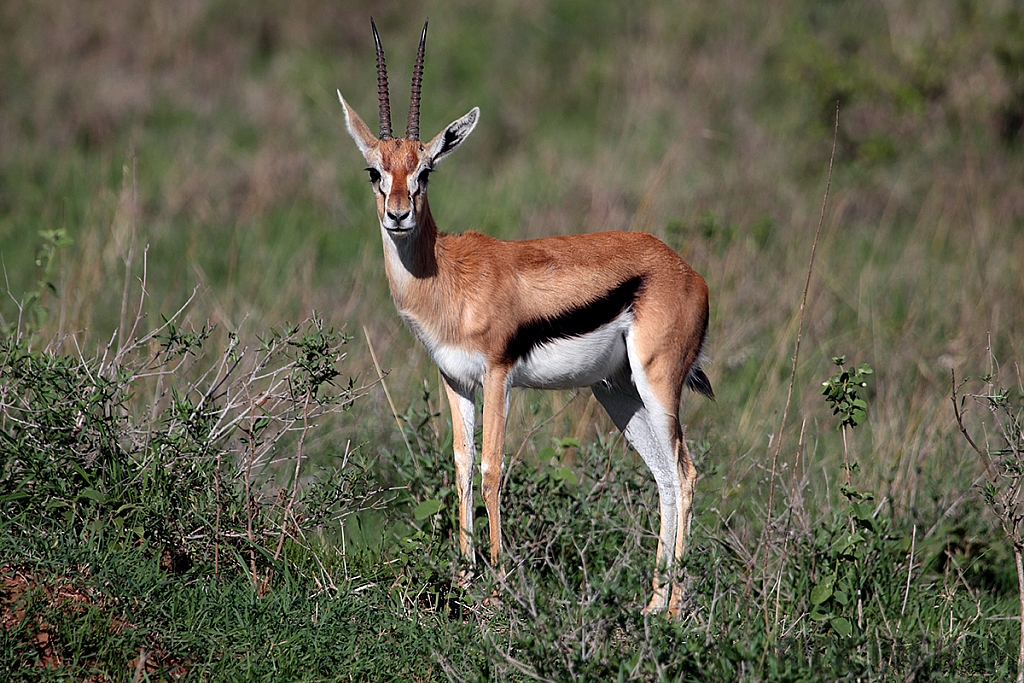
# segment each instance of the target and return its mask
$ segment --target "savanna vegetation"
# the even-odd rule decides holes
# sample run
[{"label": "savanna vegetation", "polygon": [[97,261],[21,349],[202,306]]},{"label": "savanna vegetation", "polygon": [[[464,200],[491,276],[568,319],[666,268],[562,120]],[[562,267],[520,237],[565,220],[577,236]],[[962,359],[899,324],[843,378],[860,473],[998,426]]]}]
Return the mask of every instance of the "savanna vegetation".
[{"label": "savanna vegetation", "polygon": [[[1024,380],[1024,11],[1013,1],[549,2],[425,3],[46,1],[0,5],[0,333],[0,668],[6,680],[477,680],[810,681],[1007,680],[1018,674]],[[515,238],[611,229],[651,231],[672,246],[708,281],[712,294],[707,367],[718,401],[684,397],[683,420],[700,475],[692,541],[683,569],[690,597],[681,621],[640,615],[652,579],[657,513],[653,479],[586,391],[514,395],[502,508],[508,553],[503,577],[479,564],[469,585],[459,582],[451,433],[437,371],[398,320],[388,297],[372,200],[334,90],[372,121],[376,100],[370,10],[387,48],[396,121],[401,121],[418,31],[430,16],[421,121],[424,137],[478,105],[482,123],[432,178],[431,206],[441,228]],[[487,548],[483,504],[477,508],[478,548]]]}]

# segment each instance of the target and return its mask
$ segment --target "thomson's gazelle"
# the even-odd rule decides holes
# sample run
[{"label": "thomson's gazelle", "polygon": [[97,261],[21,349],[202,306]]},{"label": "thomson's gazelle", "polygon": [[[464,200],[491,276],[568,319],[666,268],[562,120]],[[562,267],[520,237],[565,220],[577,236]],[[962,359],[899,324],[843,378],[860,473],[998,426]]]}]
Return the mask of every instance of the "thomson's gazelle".
[{"label": "thomson's gazelle", "polygon": [[645,612],[678,611],[683,591],[676,583],[669,592],[667,575],[683,551],[689,529],[696,472],[687,451],[678,414],[683,385],[712,398],[712,387],[698,364],[708,322],[708,289],[704,280],[665,244],[647,233],[608,232],[505,242],[476,232],[440,233],[431,215],[427,195],[429,173],[464,141],[477,124],[480,109],[474,108],[424,144],[419,138],[419,102],[426,31],[425,23],[413,72],[411,105],[405,138],[392,137],[385,57],[374,25],[377,56],[380,126],[379,139],[342,98],[347,128],[366,160],[383,238],[386,275],[399,313],[440,368],[452,411],[461,551],[472,562],[475,395],[483,390],[482,492],[488,514],[491,562],[497,566],[502,547],[499,502],[505,428],[510,389],[515,386],[556,389],[588,386],[649,467],[658,485],[661,521],[653,595]]}]

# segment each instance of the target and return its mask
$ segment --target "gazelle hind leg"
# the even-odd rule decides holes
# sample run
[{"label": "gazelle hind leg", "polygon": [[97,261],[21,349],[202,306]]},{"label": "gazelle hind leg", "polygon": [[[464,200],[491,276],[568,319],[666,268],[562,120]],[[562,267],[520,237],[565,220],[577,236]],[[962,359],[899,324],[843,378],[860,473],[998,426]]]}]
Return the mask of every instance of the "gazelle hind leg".
[{"label": "gazelle hind leg", "polygon": [[[669,576],[682,557],[690,527],[694,486],[696,479],[696,472],[686,447],[682,427],[678,417],[681,394],[688,370],[685,354],[671,352],[671,345],[658,335],[638,335],[635,327],[627,339],[627,349],[633,381],[651,419],[651,428],[657,435],[656,442],[661,465],[671,471],[671,476],[665,476],[666,487],[670,487],[676,516],[672,530],[670,558],[664,569]],[[678,616],[682,608],[683,584],[672,579],[671,598],[667,605],[670,616]]]},{"label": "gazelle hind leg", "polygon": [[[658,560],[660,573],[655,574],[655,593],[648,608],[648,612],[659,612],[668,608],[670,615],[676,616],[681,606],[682,586],[671,578],[684,549],[689,529],[695,473],[687,452],[678,416],[680,396],[685,376],[681,366],[683,359],[673,354],[663,340],[650,340],[645,344],[636,327],[627,336],[627,350],[633,383],[644,405],[647,427],[653,438],[649,464],[658,483],[662,513],[661,540],[667,547],[660,549]],[[666,525],[665,514],[673,516]],[[670,580],[672,597],[668,593]]]},{"label": "gazelle hind leg", "polygon": [[662,612],[669,606],[670,588],[667,580],[676,554],[675,548],[679,531],[679,469],[675,466],[671,444],[671,432],[665,429],[665,415],[650,409],[635,386],[626,379],[618,382],[595,384],[592,388],[596,397],[639,454],[654,476],[659,494],[660,528],[653,587],[653,595],[647,607],[643,610],[645,614]]},{"label": "gazelle hind leg", "polygon": [[[691,526],[693,497],[696,478],[696,470],[689,455],[680,426],[676,443],[676,458],[679,474],[678,523],[674,559],[675,565],[678,566],[685,551]],[[682,602],[684,595],[684,587],[679,581],[673,581],[668,611],[671,616],[680,616],[682,609]]]}]

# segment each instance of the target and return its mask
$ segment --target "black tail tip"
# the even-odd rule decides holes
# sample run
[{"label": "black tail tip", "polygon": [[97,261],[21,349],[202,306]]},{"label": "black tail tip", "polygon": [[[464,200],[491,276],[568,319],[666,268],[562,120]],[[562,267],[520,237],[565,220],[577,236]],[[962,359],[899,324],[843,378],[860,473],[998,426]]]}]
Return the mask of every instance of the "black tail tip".
[{"label": "black tail tip", "polygon": [[708,378],[700,367],[694,366],[689,373],[685,382],[686,386],[692,390],[714,401],[715,399],[714,391]]}]

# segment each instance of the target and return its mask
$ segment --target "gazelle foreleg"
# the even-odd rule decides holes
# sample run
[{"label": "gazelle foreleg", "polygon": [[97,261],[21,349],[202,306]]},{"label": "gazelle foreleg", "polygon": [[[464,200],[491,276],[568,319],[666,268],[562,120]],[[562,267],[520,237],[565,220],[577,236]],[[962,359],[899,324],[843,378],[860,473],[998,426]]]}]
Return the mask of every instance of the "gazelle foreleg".
[{"label": "gazelle foreleg", "polygon": [[497,569],[502,548],[500,506],[500,487],[502,476],[505,432],[509,398],[508,369],[499,367],[487,368],[484,379],[483,424],[483,436],[481,465],[482,493],[488,514],[491,564]]},{"label": "gazelle foreleg", "polygon": [[471,564],[475,564],[475,554],[473,550],[473,530],[474,518],[473,481],[475,409],[474,392],[453,386],[452,382],[445,376],[444,383],[452,417],[453,443],[458,501],[459,534],[460,552]]}]

